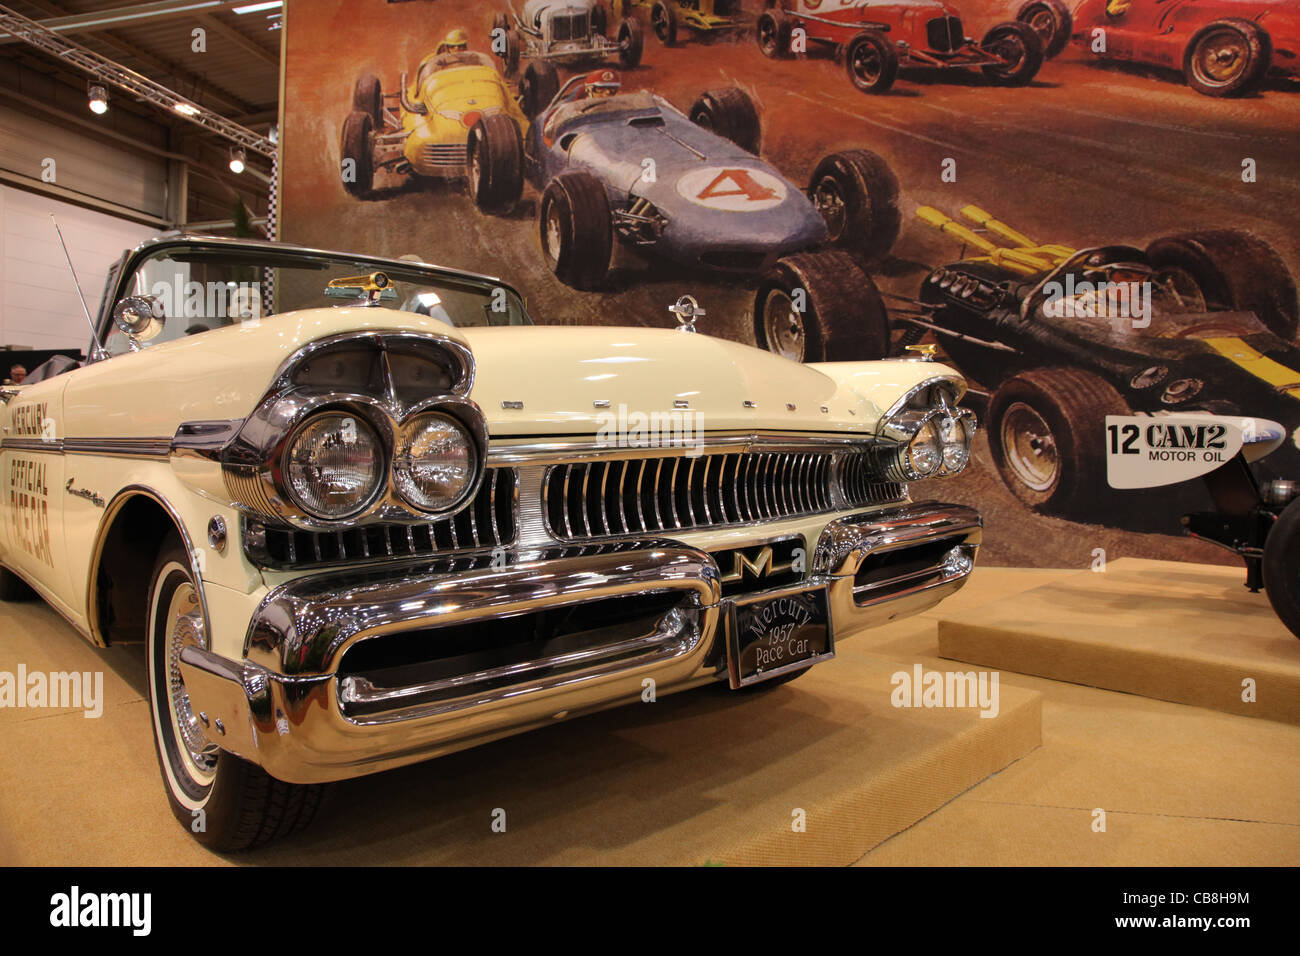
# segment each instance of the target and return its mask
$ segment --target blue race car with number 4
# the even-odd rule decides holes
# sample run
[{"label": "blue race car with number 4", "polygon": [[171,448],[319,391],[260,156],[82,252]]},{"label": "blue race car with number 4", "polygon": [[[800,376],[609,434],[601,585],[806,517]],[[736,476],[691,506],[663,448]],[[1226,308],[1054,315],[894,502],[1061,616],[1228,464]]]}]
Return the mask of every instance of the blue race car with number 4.
[{"label": "blue race car with number 4", "polygon": [[[865,149],[830,154],[817,165],[807,190],[799,188],[759,157],[761,126],[756,106],[742,89],[730,88],[701,93],[687,115],[650,91],[620,93],[618,74],[610,69],[572,78],[535,117],[525,138],[503,124],[485,124],[470,136],[470,169],[500,166],[499,156],[519,149],[524,176],[541,194],[538,210],[541,245],[550,268],[562,282],[579,289],[596,289],[607,279],[615,241],[642,253],[708,272],[761,276],[755,303],[755,333],[759,344],[795,359],[828,353],[841,360],[868,353],[879,344],[868,340],[881,327],[884,305],[862,264],[884,258],[899,232],[898,182],[884,159]],[[530,64],[520,89],[546,89],[545,65]],[[502,208],[495,193],[492,202],[478,204],[486,211]]]}]

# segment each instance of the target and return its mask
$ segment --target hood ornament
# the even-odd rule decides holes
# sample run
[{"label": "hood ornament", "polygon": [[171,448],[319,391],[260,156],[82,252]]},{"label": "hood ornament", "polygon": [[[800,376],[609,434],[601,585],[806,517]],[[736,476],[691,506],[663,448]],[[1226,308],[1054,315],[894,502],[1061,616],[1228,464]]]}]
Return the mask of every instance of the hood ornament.
[{"label": "hood ornament", "polygon": [[913,361],[933,362],[937,347],[933,344],[928,343],[924,344],[919,344],[907,345],[905,349],[914,354],[907,359]]},{"label": "hood ornament", "polygon": [[669,311],[676,315],[679,324],[678,331],[692,333],[696,332],[695,325],[695,318],[706,315],[706,311],[700,307],[696,299],[689,295],[682,295],[675,304],[669,307]]}]

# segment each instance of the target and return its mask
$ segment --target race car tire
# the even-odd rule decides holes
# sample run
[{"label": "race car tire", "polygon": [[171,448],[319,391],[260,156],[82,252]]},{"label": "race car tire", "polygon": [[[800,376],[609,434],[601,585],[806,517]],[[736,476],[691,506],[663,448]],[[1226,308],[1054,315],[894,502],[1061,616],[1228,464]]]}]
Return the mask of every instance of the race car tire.
[{"label": "race car tire", "polygon": [[844,47],[843,63],[850,81],[859,92],[870,94],[883,94],[891,88],[897,76],[899,65],[898,56],[894,46],[877,31],[869,30],[855,35]]},{"label": "race car tire", "polygon": [[[1214,97],[1231,97],[1244,95],[1254,91],[1263,83],[1271,63],[1273,50],[1270,35],[1254,21],[1230,18],[1211,22],[1196,33],[1184,51],[1183,70],[1189,87],[1202,94]],[[1235,58],[1229,63],[1215,62],[1226,48],[1233,52]]]},{"label": "race car tire", "polygon": [[591,13],[591,28],[594,34],[600,37],[607,37],[608,21],[608,12],[604,3],[598,3],[593,6]]},{"label": "race car tire", "polygon": [[1264,587],[1270,602],[1279,618],[1296,637],[1300,639],[1300,500],[1296,500],[1287,505],[1269,531],[1265,543],[1262,565]]},{"label": "race car tire", "polygon": [[1042,40],[1037,31],[1029,24],[1017,21],[1006,21],[989,29],[979,45],[983,50],[1012,60],[1011,65],[987,65],[982,68],[985,78],[999,85],[1011,87],[1025,86],[1030,83],[1041,67],[1044,59],[1044,48]]},{"label": "race car tire", "polygon": [[666,2],[659,0],[652,5],[650,18],[652,27],[657,37],[663,45],[669,47],[674,46],[677,40],[678,22],[675,2]]},{"label": "race car tire", "polygon": [[506,45],[504,57],[503,70],[505,77],[517,75],[522,54],[523,40],[518,30],[508,30],[506,36]]},{"label": "race car tire", "polygon": [[821,160],[811,177],[808,194],[826,221],[832,245],[855,254],[869,262],[879,261],[889,253],[901,229],[901,214],[898,208],[899,186],[897,178],[885,160],[871,150],[859,149],[832,153]]},{"label": "race car tire", "polygon": [[790,255],[779,260],[761,282],[756,293],[753,314],[754,333],[757,346],[795,361],[810,362],[884,359],[888,355],[890,344],[889,320],[883,299],[869,275],[852,256],[836,249]]},{"label": "race car tire", "polygon": [[1189,275],[1199,288],[1210,311],[1251,311],[1276,335],[1289,343],[1300,342],[1300,308],[1296,282],[1283,260],[1270,244],[1248,233],[1236,230],[1208,230],[1173,235],[1156,240],[1146,248],[1147,261],[1158,270],[1177,270]]},{"label": "race car tire", "polygon": [[1038,33],[1043,45],[1045,58],[1049,59],[1053,58],[1063,51],[1072,33],[1073,22],[1071,13],[1061,0],[1030,0],[1021,7],[1016,16],[1016,20],[1028,24]]},{"label": "race car tire", "polygon": [[369,115],[359,110],[353,110],[345,120],[342,131],[341,144],[341,154],[343,162],[352,161],[352,168],[342,170],[344,188],[352,196],[363,199],[368,198],[372,191],[374,171],[373,164],[373,146],[372,142],[373,124]]},{"label": "race car tire", "polygon": [[0,601],[11,602],[31,599],[37,596],[35,591],[19,576],[6,568],[0,567]]},{"label": "race car tire", "polygon": [[564,283],[579,290],[597,289],[607,276],[613,248],[612,213],[605,188],[595,176],[583,171],[568,171],[560,174],[546,186],[539,205],[539,232],[543,253],[552,272]]},{"label": "race car tire", "polygon": [[790,19],[782,9],[773,7],[761,14],[757,20],[755,33],[759,48],[763,55],[771,59],[785,59],[791,56],[792,23]]},{"label": "race car tire", "polygon": [[544,61],[530,62],[519,82],[521,109],[529,119],[534,119],[550,104],[558,92],[560,83],[557,70],[551,63]]},{"label": "race car tire", "polygon": [[380,129],[383,125],[382,105],[383,99],[382,88],[378,77],[373,74],[368,73],[361,76],[354,85],[353,108],[370,116],[373,128]]},{"label": "race car tire", "polygon": [[748,93],[736,86],[702,92],[690,110],[689,116],[692,122],[732,142],[749,153],[757,155],[761,148],[762,125],[756,108]]},{"label": "race car tire", "polygon": [[504,114],[482,116],[469,133],[467,148],[468,158],[468,184],[471,196],[479,209],[485,212],[498,212],[513,207],[522,194],[524,157],[522,136],[515,119]]},{"label": "race car tire", "polygon": [[1005,484],[1017,498],[1034,510],[1054,515],[1088,516],[1106,495],[1105,416],[1132,414],[1125,400],[1107,381],[1090,372],[1073,368],[1051,367],[1023,371],[997,388],[990,400],[988,414],[988,437],[992,457]]},{"label": "race car tire", "polygon": [[644,35],[639,21],[634,18],[626,18],[620,22],[617,38],[620,63],[626,69],[635,69],[640,63],[643,55],[644,45]]},{"label": "race car tire", "polygon": [[182,647],[201,642],[207,627],[187,552],[175,532],[163,544],[153,570],[145,626],[147,685],[156,755],[173,815],[202,844],[215,850],[229,852],[249,849],[306,827],[319,809],[325,788],[320,785],[294,785],[277,780],[257,766],[214,746],[200,716],[193,713],[178,663]]}]

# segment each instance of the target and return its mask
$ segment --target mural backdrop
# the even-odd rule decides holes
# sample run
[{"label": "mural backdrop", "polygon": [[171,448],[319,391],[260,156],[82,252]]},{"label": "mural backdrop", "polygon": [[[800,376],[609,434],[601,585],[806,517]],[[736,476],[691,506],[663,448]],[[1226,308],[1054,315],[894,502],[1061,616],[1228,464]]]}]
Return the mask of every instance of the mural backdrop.
[{"label": "mural backdrop", "polygon": [[972,469],[933,494],[979,507],[987,521],[985,557],[993,564],[1089,567],[1099,553],[1230,563],[1232,555],[1178,535],[1178,514],[1207,502],[1196,483],[1143,493],[1107,489],[1100,436],[1104,415],[1199,409],[1272,418],[1286,426],[1288,441],[1262,464],[1268,474],[1300,477],[1300,384],[1294,269],[1300,268],[1300,235],[1292,222],[1300,187],[1300,97],[1294,84],[1297,3],[1178,0],[855,2],[848,0],[634,3],[538,0],[515,4],[450,0],[289,0],[286,19],[279,233],[286,242],[426,260],[503,277],[521,290],[538,324],[674,326],[670,305],[687,293],[704,308],[700,331],[817,360],[863,358],[929,344],[967,375],[982,426]]}]

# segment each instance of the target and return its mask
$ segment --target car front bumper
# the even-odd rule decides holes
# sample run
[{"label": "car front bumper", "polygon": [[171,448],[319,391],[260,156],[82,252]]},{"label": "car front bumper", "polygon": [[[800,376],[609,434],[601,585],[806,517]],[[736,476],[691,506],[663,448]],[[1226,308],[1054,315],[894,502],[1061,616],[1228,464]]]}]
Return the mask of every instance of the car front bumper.
[{"label": "car front bumper", "polygon": [[[726,632],[730,599],[722,597],[719,569],[709,553],[669,541],[642,541],[491,555],[306,576],[267,594],[251,621],[243,660],[234,661],[192,645],[183,651],[180,667],[192,704],[217,746],[261,765],[275,778],[300,784],[348,778],[412,763],[581,714],[645,699],[728,677]],[[818,541],[804,586],[825,588],[836,637],[926,610],[964,585],[982,537],[979,514],[962,506],[922,503],[832,520]],[[436,668],[409,659],[412,646],[437,651],[441,634],[454,642],[515,620],[521,632],[542,615],[580,617],[585,607],[603,619],[607,609],[648,601],[647,614],[609,621],[539,648],[534,657],[483,661],[479,653],[444,653]]]}]

